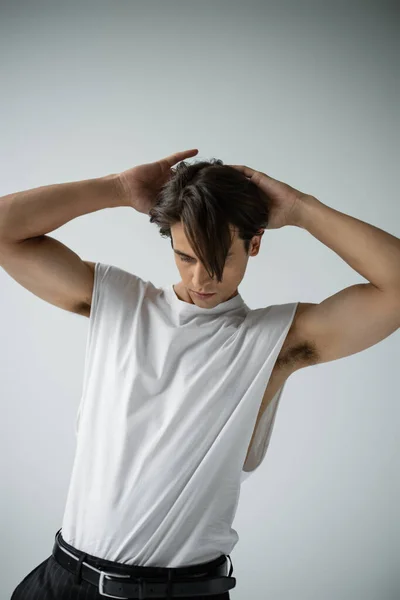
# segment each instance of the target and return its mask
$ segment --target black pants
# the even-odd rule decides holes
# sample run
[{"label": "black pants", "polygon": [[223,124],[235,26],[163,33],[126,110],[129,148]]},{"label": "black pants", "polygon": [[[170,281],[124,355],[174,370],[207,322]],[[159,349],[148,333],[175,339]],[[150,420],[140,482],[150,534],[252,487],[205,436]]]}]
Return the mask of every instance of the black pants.
[{"label": "black pants", "polygon": [[[101,595],[96,587],[83,579],[78,584],[74,574],[61,566],[51,554],[24,578],[15,589],[10,600],[108,600],[106,597]],[[230,600],[229,591],[216,595],[182,597],[178,600]],[[87,553],[87,557],[96,561],[96,566],[108,568],[112,571],[118,571],[118,566],[121,570],[121,563],[104,560]],[[79,553],[76,549],[62,540],[63,545],[68,549]],[[151,567],[149,567],[149,577],[151,574]]]}]

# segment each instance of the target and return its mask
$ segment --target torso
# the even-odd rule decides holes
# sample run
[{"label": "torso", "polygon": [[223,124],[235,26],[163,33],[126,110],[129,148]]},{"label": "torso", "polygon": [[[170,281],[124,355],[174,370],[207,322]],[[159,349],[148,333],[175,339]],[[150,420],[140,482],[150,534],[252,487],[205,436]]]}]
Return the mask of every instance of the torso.
[{"label": "torso", "polygon": [[[299,302],[293,321],[277,359],[264,393],[250,443],[249,443],[246,461],[253,441],[255,432],[261,417],[268,405],[287,379],[300,365],[302,361],[303,348],[304,344],[299,339],[295,332],[296,323],[299,316],[310,304]],[[83,312],[78,313],[88,317],[90,316],[90,307]],[[307,355],[312,354],[306,344]]]},{"label": "torso", "polygon": [[298,338],[295,332],[297,320],[299,316],[309,305],[308,303],[299,303],[293,321],[277,359],[264,393],[255,425],[252,437],[249,444],[246,459],[249,453],[260,418],[275,395],[285,382],[289,376],[299,368],[301,360],[302,352],[299,348],[302,343]]}]

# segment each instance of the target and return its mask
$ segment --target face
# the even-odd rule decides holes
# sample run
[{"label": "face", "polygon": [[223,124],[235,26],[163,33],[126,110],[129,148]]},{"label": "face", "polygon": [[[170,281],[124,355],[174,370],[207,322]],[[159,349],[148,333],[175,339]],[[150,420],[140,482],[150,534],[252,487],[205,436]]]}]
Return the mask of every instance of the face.
[{"label": "face", "polygon": [[[230,299],[238,294],[238,287],[244,276],[246,270],[249,257],[258,255],[262,236],[254,236],[250,243],[249,253],[247,255],[244,248],[244,241],[238,237],[235,229],[231,227],[231,231],[234,237],[224,267],[221,284],[215,278],[211,279],[202,263],[198,260],[185,235],[181,221],[171,227],[171,232],[173,243],[174,258],[182,280],[174,286],[174,290],[179,299],[206,308],[210,308]],[[210,296],[202,298],[195,292],[214,293]]]}]

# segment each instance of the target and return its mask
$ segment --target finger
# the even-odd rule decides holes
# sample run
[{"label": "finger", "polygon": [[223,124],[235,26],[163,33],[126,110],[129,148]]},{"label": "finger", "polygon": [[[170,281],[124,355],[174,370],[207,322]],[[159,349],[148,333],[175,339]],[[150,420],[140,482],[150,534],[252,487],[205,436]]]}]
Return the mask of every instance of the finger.
[{"label": "finger", "polygon": [[161,162],[165,162],[164,161],[168,163],[169,167],[171,167],[178,162],[179,162],[187,158],[195,156],[198,152],[198,149],[191,149],[172,154],[164,158]]},{"label": "finger", "polygon": [[258,185],[262,182],[264,186],[272,186],[278,184],[284,183],[271,177],[265,173],[256,170],[244,165],[226,165],[232,167],[238,170],[251,179]]},{"label": "finger", "polygon": [[257,171],[251,168],[244,165],[239,165],[230,164],[226,165],[232,167],[241,172],[245,175],[245,176],[250,177],[256,173]]}]

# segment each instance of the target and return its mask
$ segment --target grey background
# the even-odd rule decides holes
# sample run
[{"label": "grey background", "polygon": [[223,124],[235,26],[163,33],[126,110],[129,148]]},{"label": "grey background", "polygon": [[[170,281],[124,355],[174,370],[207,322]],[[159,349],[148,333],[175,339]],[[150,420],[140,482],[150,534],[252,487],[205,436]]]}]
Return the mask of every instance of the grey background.
[{"label": "grey background", "polygon": [[[318,197],[324,203],[400,236],[400,213],[397,175],[399,158],[398,4],[394,2],[126,2],[7,2],[0,4],[1,95],[0,195],[49,184],[99,177],[193,147],[199,148],[197,159],[221,158],[224,162],[246,164]],[[398,331],[380,343],[354,356],[301,370],[289,379],[281,401],[268,453],[261,467],[243,486],[234,526],[241,538],[232,555],[237,586],[231,593],[232,599],[315,600],[393,600],[400,597],[399,456],[398,427],[400,414],[398,377],[400,338]],[[62,518],[75,449],[74,427],[81,391],[88,320],[47,304],[17,284],[4,270],[0,270],[1,517],[1,598],[7,598],[22,578],[49,555]],[[250,308],[295,301],[318,302],[345,287],[366,281],[339,257],[304,230],[288,227],[265,233],[260,253],[249,265],[239,291]],[[99,211],[74,220],[51,234],[87,260],[114,263],[160,286],[180,280],[169,244],[146,217],[127,207]]]}]

